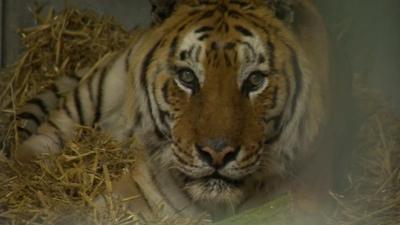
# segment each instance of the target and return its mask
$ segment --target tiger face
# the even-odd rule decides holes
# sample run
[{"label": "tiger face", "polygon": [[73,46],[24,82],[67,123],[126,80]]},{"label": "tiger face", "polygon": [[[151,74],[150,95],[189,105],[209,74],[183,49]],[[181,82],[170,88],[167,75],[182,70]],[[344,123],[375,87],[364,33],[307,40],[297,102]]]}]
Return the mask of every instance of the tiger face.
[{"label": "tiger face", "polygon": [[154,80],[153,87],[148,87],[152,109],[152,116],[157,125],[156,130],[169,141],[168,147],[159,152],[164,166],[172,172],[184,191],[196,202],[201,204],[238,205],[251,194],[250,187],[265,185],[266,178],[281,175],[292,156],[291,147],[292,141],[282,140],[298,126],[293,124],[294,118],[301,109],[297,108],[297,103],[303,96],[304,89],[301,85],[304,81],[298,59],[296,42],[291,32],[264,3],[246,3],[238,1],[219,1],[197,6],[181,4],[177,6],[175,13],[158,28],[158,35],[164,33],[147,56],[148,77]]}]

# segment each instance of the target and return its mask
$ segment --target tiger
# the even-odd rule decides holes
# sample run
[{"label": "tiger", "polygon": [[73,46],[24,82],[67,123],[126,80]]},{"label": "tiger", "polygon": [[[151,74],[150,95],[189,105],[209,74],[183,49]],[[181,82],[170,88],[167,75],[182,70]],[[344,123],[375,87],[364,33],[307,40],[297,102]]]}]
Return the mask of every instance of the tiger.
[{"label": "tiger", "polygon": [[[18,161],[28,162],[45,154],[60,154],[66,141],[70,140],[76,125],[98,127],[120,142],[135,139],[141,147],[136,166],[114,184],[113,190],[117,196],[141,196],[131,204],[135,211],[151,216],[157,211],[167,215],[175,214],[192,217],[205,214],[214,219],[222,218],[262,204],[282,189],[288,188],[301,193],[302,171],[319,172],[317,168],[307,169],[310,165],[324,165],[322,140],[329,106],[329,58],[328,35],[322,18],[312,0],[150,0],[153,7],[153,25],[135,34],[131,44],[120,52],[111,53],[86,72],[79,72],[55,84],[48,90],[26,103],[17,116],[25,125],[18,129],[25,137],[14,156]],[[319,177],[309,175],[313,180]]]}]

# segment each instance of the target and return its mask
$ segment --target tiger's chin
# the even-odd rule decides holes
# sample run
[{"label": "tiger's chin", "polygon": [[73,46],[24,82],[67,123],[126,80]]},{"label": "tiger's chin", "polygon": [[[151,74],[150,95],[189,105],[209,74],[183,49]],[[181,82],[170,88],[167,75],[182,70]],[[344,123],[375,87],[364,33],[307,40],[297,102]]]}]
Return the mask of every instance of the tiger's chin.
[{"label": "tiger's chin", "polygon": [[233,180],[214,174],[214,175],[206,177],[195,179],[188,181],[185,185],[185,189],[192,199],[200,205],[207,208],[212,207],[224,208],[225,207],[235,207],[243,201],[244,197],[244,193],[241,187],[243,186],[243,181]]}]

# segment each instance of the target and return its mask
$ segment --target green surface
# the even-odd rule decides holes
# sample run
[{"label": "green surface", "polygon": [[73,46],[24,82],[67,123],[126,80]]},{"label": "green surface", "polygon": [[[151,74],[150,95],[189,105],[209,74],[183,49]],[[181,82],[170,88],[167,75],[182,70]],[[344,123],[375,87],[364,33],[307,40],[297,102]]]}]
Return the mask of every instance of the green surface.
[{"label": "green surface", "polygon": [[216,223],[213,225],[291,225],[295,224],[291,219],[292,200],[292,196],[288,194],[278,198],[258,208],[246,211],[240,214],[234,216],[222,221]]}]

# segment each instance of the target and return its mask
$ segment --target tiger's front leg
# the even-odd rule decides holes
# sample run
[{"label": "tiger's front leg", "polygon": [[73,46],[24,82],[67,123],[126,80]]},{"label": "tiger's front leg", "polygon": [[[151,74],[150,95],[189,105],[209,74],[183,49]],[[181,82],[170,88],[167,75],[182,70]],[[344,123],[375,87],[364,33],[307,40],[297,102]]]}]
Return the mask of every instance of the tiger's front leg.
[{"label": "tiger's front leg", "polygon": [[[58,154],[60,153],[66,141],[70,140],[73,135],[74,130],[78,125],[93,127],[98,125],[113,136],[115,127],[111,128],[102,126],[105,120],[109,124],[117,124],[118,121],[109,121],[119,119],[118,114],[122,106],[128,77],[126,62],[129,56],[129,51],[122,54],[113,53],[104,58],[98,66],[92,69],[92,73],[74,89],[62,98],[57,108],[48,112],[48,115],[41,115],[31,107],[30,110],[20,112],[19,115],[23,115],[21,119],[28,120],[27,122],[33,122],[37,124],[37,130],[28,130],[24,128],[19,129],[31,135],[18,147],[14,157],[21,162],[28,162],[39,158],[43,156]],[[42,98],[37,108],[45,108],[47,103],[47,98]],[[42,114],[47,110],[40,110]],[[118,129],[123,131],[123,126]]]},{"label": "tiger's front leg", "polygon": [[27,162],[43,157],[60,153],[64,145],[65,140],[67,140],[71,138],[73,130],[75,126],[75,122],[71,117],[67,116],[65,110],[58,110],[51,113],[49,120],[41,125],[38,129],[36,134],[30,137],[20,145],[15,153],[15,157],[18,161],[23,162]]}]

